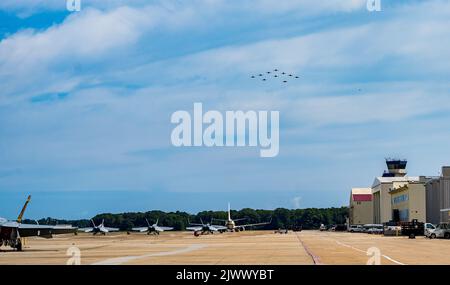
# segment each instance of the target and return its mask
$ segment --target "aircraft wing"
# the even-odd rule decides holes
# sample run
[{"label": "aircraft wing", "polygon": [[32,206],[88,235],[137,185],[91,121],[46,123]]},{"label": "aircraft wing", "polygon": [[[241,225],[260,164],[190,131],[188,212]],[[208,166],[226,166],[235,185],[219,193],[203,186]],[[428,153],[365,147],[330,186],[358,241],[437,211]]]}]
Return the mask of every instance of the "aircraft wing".
[{"label": "aircraft wing", "polygon": [[166,227],[162,226],[158,226],[154,228],[158,231],[168,231],[173,230],[173,227]]},{"label": "aircraft wing", "polygon": [[239,228],[243,228],[256,226],[260,226],[269,224],[272,222],[265,222],[263,223],[256,223],[252,224],[236,225],[235,227]]},{"label": "aircraft wing", "polygon": [[217,230],[226,230],[227,228],[228,227],[217,225],[211,225],[210,228]]},{"label": "aircraft wing", "polygon": [[118,228],[104,227],[102,228],[104,229],[108,232],[115,232],[120,230]]},{"label": "aircraft wing", "polygon": [[51,238],[52,236],[51,232],[52,226],[35,225],[27,224],[22,224],[15,222],[6,222],[0,225],[0,230],[7,229],[13,229],[17,230],[20,237],[25,237],[38,236],[46,238]]},{"label": "aircraft wing", "polygon": [[195,227],[186,227],[186,230],[194,231],[198,231],[202,230],[202,226],[197,226]]},{"label": "aircraft wing", "polygon": [[93,228],[91,227],[87,227],[89,228],[79,228],[78,231],[83,232],[84,232],[88,233],[93,231]]},{"label": "aircraft wing", "polygon": [[43,225],[22,224],[19,224],[18,227],[17,226],[20,237],[28,237],[37,236],[45,238],[51,238],[52,236],[52,232],[53,226]]},{"label": "aircraft wing", "polygon": [[55,225],[52,230],[52,234],[58,235],[59,234],[64,234],[75,233],[78,229],[79,228],[75,227],[69,225],[65,226],[61,226]]},{"label": "aircraft wing", "polygon": [[146,232],[148,229],[148,227],[134,227],[136,228],[132,228],[132,231],[142,232]]},{"label": "aircraft wing", "polygon": [[54,235],[63,234],[74,233],[77,229],[76,227],[68,226],[61,226],[43,225],[25,224],[21,224],[13,222],[7,223],[2,225],[1,227],[6,227],[17,228],[19,233],[20,237],[26,237],[37,236],[45,238],[50,238]]}]

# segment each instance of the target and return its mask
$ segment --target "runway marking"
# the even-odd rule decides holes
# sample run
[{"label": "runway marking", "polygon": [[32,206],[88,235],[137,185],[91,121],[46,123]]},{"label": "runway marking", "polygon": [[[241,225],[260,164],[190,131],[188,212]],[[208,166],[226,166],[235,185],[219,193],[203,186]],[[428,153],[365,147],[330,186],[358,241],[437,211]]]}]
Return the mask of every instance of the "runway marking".
[{"label": "runway marking", "polygon": [[383,257],[391,261],[392,262],[393,262],[399,265],[407,265],[405,264],[404,264],[393,259],[388,256],[384,255],[382,255]]},{"label": "runway marking", "polygon": [[315,265],[323,265],[323,263],[321,263],[320,258],[313,253],[309,248],[301,239],[298,234],[297,232],[296,234],[297,238],[300,242],[303,247],[307,253],[312,259]]},{"label": "runway marking", "polygon": [[[363,253],[366,254],[366,251],[359,249],[350,245],[345,244],[336,240],[335,241],[336,243],[342,246],[347,247],[352,249]],[[399,265],[406,265],[388,256],[383,254],[382,257],[389,260],[390,261]]]},{"label": "runway marking", "polygon": [[208,245],[202,244],[194,244],[185,248],[172,251],[160,252],[137,256],[127,256],[115,258],[108,259],[98,262],[93,263],[90,265],[119,265],[128,262],[149,257],[166,256],[179,254],[201,249],[206,247]]}]

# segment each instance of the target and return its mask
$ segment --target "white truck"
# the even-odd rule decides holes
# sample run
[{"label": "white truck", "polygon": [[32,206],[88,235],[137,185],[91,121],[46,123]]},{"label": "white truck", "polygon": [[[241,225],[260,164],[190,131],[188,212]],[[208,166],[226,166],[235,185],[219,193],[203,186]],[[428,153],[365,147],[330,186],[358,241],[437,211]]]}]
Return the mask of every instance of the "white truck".
[{"label": "white truck", "polygon": [[433,231],[433,229],[426,231],[427,238],[428,237],[432,239],[437,238],[441,238],[450,239],[450,225],[447,223],[439,223]]},{"label": "white truck", "polygon": [[436,226],[430,223],[425,223],[425,230],[424,234],[427,238],[428,237],[431,235],[432,231],[434,231],[436,228]]}]

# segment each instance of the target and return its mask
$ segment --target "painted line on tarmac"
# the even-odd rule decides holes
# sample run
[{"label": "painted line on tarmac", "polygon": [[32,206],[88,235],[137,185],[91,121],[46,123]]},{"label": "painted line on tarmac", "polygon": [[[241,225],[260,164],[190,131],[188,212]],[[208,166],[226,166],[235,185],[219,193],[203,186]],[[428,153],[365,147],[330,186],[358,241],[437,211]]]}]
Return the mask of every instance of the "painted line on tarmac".
[{"label": "painted line on tarmac", "polygon": [[146,254],[147,255],[133,256],[128,256],[108,259],[98,262],[90,264],[92,265],[119,265],[128,262],[150,257],[164,256],[175,255],[189,252],[201,249],[206,247],[208,245],[202,244],[194,244],[185,248],[179,249],[178,250],[161,252]]},{"label": "painted line on tarmac", "polygon": [[309,248],[303,241],[299,236],[297,232],[296,234],[297,238],[309,256],[312,258],[314,265],[323,265],[323,263],[321,263],[320,258],[313,253]]},{"label": "painted line on tarmac", "polygon": [[393,259],[388,256],[384,255],[382,255],[383,257],[391,261],[392,262],[393,262],[399,265],[406,265]]},{"label": "painted line on tarmac", "polygon": [[[336,240],[335,241],[336,243],[342,246],[347,247],[360,252],[366,254],[366,251],[364,251],[360,249],[354,247],[350,245],[345,244]],[[399,265],[406,265],[402,263],[396,260],[395,260],[388,256],[383,254],[382,257],[389,260],[390,261]]]}]

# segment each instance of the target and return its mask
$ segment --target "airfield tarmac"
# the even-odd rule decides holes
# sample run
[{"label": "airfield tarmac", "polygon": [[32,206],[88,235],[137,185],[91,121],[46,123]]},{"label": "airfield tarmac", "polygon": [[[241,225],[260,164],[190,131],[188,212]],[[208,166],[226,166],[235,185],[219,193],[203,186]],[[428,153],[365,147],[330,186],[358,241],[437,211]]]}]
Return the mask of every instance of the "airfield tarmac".
[{"label": "airfield tarmac", "polygon": [[208,235],[196,237],[190,232],[165,232],[158,236],[142,234],[111,233],[105,236],[86,234],[58,236],[52,239],[28,238],[23,252],[18,252],[5,247],[0,247],[0,264],[49,264],[64,265],[70,257],[66,254],[69,247],[76,247],[80,249],[80,260],[83,265],[96,264],[100,265],[163,264],[180,264],[184,265],[195,264],[216,265],[239,264],[303,264],[308,265],[319,264],[366,264],[369,258],[366,251],[374,246],[381,251],[381,264],[401,265],[414,264],[450,264],[450,240],[428,239],[421,237],[411,240],[405,237],[388,237],[358,233],[306,231],[275,235],[273,231],[245,231],[245,232]]}]

